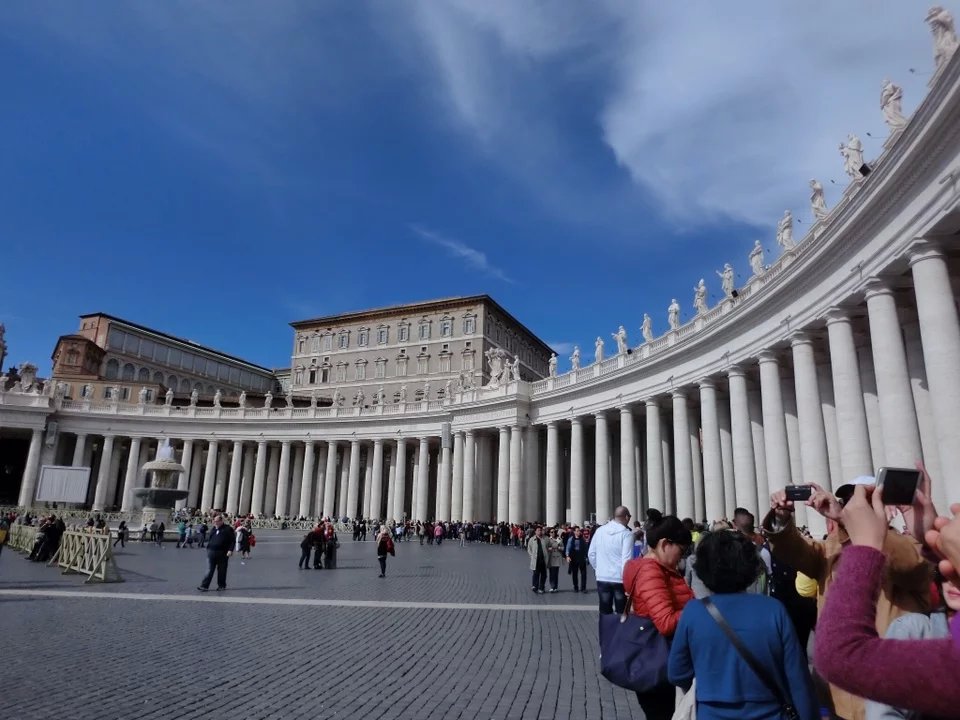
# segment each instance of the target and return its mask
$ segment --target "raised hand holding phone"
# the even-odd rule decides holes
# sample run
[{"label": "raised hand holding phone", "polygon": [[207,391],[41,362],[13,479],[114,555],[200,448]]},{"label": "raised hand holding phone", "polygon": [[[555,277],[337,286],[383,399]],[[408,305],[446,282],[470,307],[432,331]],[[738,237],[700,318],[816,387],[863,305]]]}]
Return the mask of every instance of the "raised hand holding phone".
[{"label": "raised hand holding phone", "polygon": [[877,550],[882,550],[888,529],[888,521],[880,490],[866,485],[858,485],[855,489],[853,495],[843,508],[840,515],[840,519],[853,544],[871,547]]}]

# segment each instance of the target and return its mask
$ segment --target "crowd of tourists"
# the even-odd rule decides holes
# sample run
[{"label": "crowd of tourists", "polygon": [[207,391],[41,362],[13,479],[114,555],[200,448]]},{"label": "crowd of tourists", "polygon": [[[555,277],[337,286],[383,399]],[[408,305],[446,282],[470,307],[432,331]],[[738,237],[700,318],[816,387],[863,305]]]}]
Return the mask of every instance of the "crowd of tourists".
[{"label": "crowd of tourists", "polygon": [[[960,717],[960,504],[951,507],[952,518],[939,516],[931,501],[929,478],[924,471],[912,505],[886,505],[873,477],[861,477],[831,492],[811,483],[805,506],[826,518],[827,533],[821,540],[805,536],[794,520],[795,503],[782,491],[774,493],[758,534],[751,513],[738,508],[733,523],[720,522],[709,528],[648,510],[646,522],[632,524],[629,508],[617,507],[614,518],[594,531],[585,554],[596,575],[600,614],[601,667],[607,679],[635,691],[647,720],[676,717],[721,718],[880,718]],[[552,541],[555,529],[536,528],[528,544],[534,591],[542,593],[545,576],[561,565],[570,545]]]}]

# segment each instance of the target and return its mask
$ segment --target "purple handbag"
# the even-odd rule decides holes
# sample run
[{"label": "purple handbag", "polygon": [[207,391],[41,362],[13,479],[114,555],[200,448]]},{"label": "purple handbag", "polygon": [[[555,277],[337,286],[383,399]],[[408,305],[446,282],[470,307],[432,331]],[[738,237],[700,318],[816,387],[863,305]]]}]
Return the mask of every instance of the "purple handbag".
[{"label": "purple handbag", "polygon": [[603,614],[599,615],[599,634],[601,674],[615,685],[644,694],[667,683],[667,663],[670,647],[668,640],[659,633],[651,619],[631,614],[632,597],[627,603],[623,615]]}]

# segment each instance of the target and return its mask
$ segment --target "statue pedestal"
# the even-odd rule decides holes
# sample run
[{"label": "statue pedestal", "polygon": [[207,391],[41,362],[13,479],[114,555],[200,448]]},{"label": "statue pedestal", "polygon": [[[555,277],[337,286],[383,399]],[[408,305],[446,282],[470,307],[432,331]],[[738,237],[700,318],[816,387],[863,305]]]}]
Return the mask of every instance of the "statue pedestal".
[{"label": "statue pedestal", "polygon": [[171,527],[173,512],[171,508],[144,507],[142,511],[140,527],[149,526],[151,522],[156,521],[158,525],[162,522],[168,531]]}]

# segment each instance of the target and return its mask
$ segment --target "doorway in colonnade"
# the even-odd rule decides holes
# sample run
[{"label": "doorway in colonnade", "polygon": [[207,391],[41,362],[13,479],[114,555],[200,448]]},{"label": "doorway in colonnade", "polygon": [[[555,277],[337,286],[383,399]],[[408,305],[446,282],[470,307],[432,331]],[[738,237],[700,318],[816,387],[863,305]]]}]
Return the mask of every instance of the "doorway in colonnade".
[{"label": "doorway in colonnade", "polygon": [[0,505],[17,505],[23,473],[25,468],[30,442],[29,430],[22,435],[11,430],[8,434],[0,435]]}]

